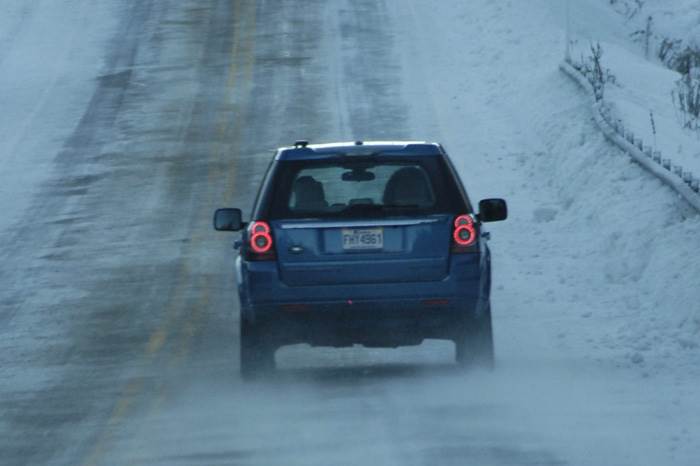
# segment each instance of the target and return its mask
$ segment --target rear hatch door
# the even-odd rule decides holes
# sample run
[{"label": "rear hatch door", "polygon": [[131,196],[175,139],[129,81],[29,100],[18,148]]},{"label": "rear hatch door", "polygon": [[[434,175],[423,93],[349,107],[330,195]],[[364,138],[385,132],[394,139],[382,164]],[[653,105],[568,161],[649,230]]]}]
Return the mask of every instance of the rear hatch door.
[{"label": "rear hatch door", "polygon": [[445,278],[448,272],[451,215],[430,215],[419,217],[364,220],[321,221],[310,220],[276,221],[272,224],[276,242],[279,268],[282,281],[289,286],[439,281]]}]

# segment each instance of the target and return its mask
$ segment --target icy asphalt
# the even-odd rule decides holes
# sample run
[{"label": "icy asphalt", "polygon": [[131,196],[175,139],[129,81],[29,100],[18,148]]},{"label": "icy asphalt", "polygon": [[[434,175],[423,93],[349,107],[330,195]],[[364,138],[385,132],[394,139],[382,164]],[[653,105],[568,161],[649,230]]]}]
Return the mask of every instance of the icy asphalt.
[{"label": "icy asphalt", "polygon": [[[700,456],[697,345],[675,345],[670,337],[692,341],[692,316],[685,327],[665,316],[698,305],[698,288],[678,270],[697,277],[698,217],[663,187],[604,143],[589,120],[587,99],[555,69],[563,49],[559,2],[427,1],[140,1],[71,2],[105,20],[109,37],[98,47],[104,63],[71,133],[66,136],[18,222],[2,231],[0,280],[0,465],[466,465],[694,465]],[[504,196],[512,203],[511,221],[492,227],[495,270],[494,311],[499,370],[492,374],[458,372],[452,364],[452,345],[434,342],[397,350],[286,348],[277,353],[279,372],[269,380],[244,385],[237,375],[237,308],[229,237],[210,230],[213,208],[236,205],[248,210],[273,148],[301,138],[314,141],[419,138],[443,141],[454,158],[473,197]],[[39,134],[51,117],[25,119]],[[77,55],[80,33],[70,46]],[[676,333],[658,332],[674,324]]]}]

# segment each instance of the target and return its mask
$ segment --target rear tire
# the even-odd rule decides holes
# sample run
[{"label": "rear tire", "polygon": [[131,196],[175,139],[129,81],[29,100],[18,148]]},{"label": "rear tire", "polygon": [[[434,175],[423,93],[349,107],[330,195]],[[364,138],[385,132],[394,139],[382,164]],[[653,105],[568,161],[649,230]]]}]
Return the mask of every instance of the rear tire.
[{"label": "rear tire", "polygon": [[495,366],[494,343],[491,316],[490,305],[481,317],[469,319],[466,324],[462,327],[461,334],[455,339],[456,357],[456,361],[461,367],[470,368],[474,367],[492,370]]},{"label": "rear tire", "polygon": [[274,355],[275,349],[266,342],[261,331],[260,326],[250,323],[241,318],[240,329],[240,373],[242,378],[247,379],[253,379],[263,374],[274,370],[275,366]]}]

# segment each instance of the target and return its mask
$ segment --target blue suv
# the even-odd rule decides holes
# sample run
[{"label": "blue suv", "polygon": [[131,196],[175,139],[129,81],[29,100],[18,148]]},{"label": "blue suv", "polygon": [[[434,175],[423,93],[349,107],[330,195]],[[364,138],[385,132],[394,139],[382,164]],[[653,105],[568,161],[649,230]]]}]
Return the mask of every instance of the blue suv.
[{"label": "blue suv", "polygon": [[301,140],[292,146],[278,149],[260,187],[250,222],[243,223],[241,209],[218,209],[213,219],[216,231],[243,231],[236,266],[240,308],[240,365],[243,377],[274,368],[274,353],[280,346],[298,343],[339,347],[359,344],[369,347],[393,347],[419,344],[426,338],[454,340],[458,364],[492,366],[494,356],[490,299],[491,272],[488,236],[481,224],[507,218],[507,204],[501,199],[482,200],[476,213],[452,164],[441,144],[421,142],[361,142],[311,145]]}]

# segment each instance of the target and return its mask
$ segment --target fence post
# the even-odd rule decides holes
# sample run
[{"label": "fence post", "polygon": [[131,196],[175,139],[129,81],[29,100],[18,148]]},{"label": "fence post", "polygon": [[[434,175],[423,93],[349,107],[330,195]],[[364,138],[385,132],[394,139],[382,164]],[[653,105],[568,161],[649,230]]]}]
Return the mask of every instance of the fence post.
[{"label": "fence post", "polygon": [[651,30],[653,18],[650,15],[647,20],[647,22],[645,34],[645,57],[647,60],[649,59],[650,45]]},{"label": "fence post", "polygon": [[691,183],[691,189],[696,192],[700,193],[700,179],[696,178],[694,178]]},{"label": "fence post", "polygon": [[566,62],[571,63],[571,33],[570,28],[571,30],[570,17],[570,4],[571,0],[566,0],[566,31],[565,38],[566,42],[565,47],[565,58]]}]

